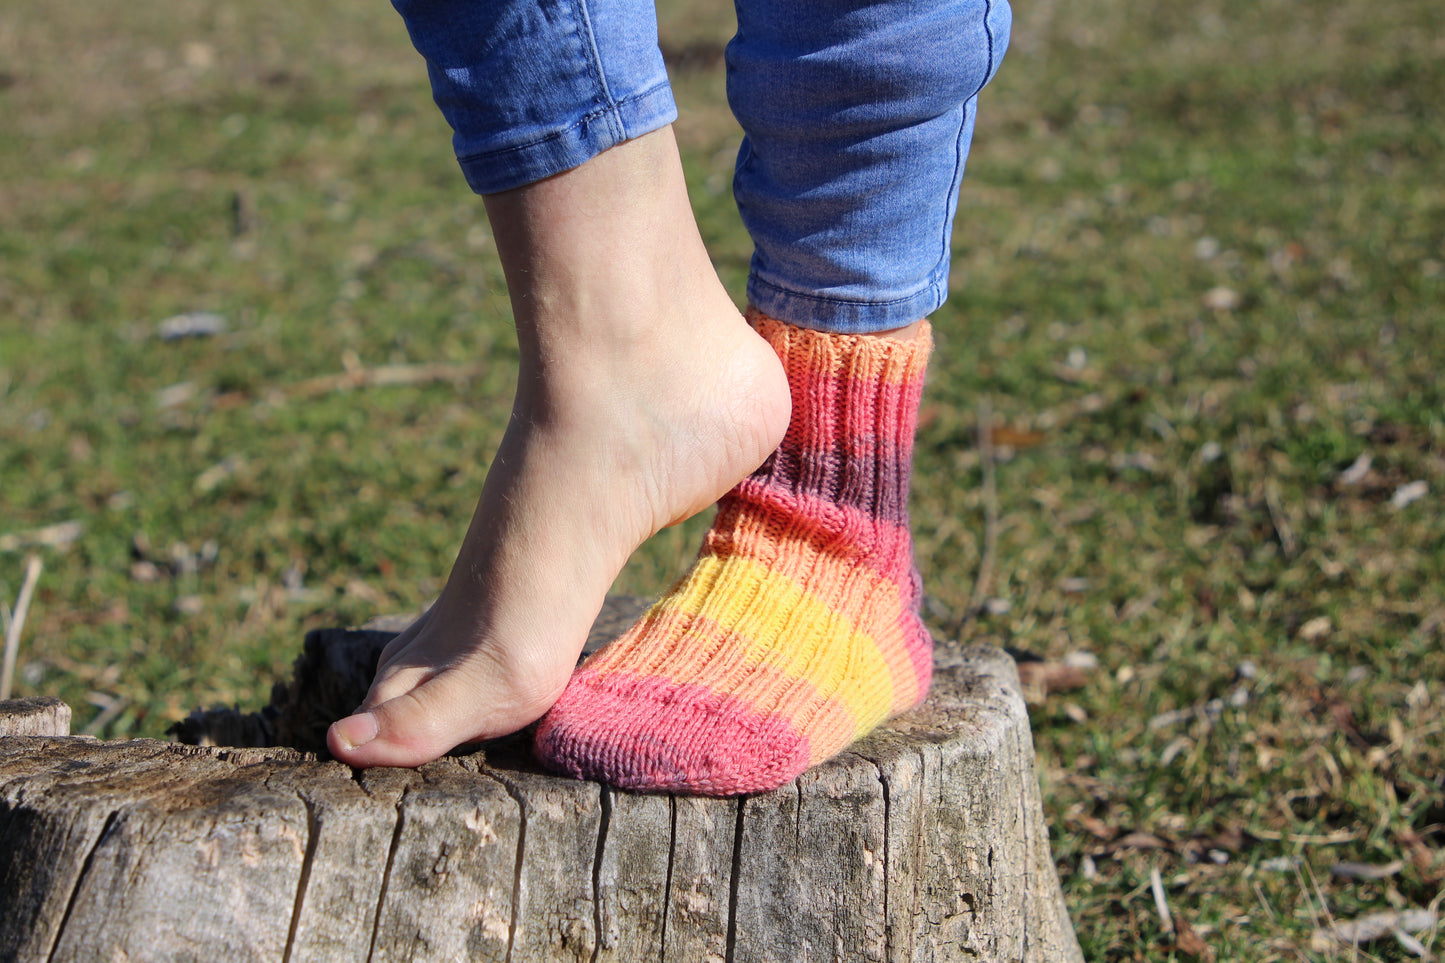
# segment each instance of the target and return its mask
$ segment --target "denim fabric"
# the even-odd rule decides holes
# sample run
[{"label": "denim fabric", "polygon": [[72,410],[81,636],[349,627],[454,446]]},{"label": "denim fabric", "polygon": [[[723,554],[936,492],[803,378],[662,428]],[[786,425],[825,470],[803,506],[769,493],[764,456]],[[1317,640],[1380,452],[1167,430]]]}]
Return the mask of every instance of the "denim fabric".
[{"label": "denim fabric", "polygon": [[975,96],[997,68],[1007,42],[1010,22],[1007,0],[760,0],[737,3],[739,30],[728,49],[728,99],[745,132],[734,185],[739,210],[756,244],[747,295],[764,314],[829,331],[873,331],[902,326],[933,312],[946,297],[951,228],[974,123]]},{"label": "denim fabric", "polygon": [[[734,184],[739,210],[755,244],[747,297],[767,315],[805,327],[837,332],[868,332],[900,327],[933,312],[946,297],[951,232],[980,89],[992,77],[1007,46],[1011,18],[1007,0],[736,0],[739,30],[727,50],[728,99],[745,133]],[[676,117],[656,38],[655,11],[645,0],[393,0],[429,67],[435,98],[454,130],[456,151],[469,184],[481,194],[510,189],[571,168],[619,142],[661,127]]]},{"label": "denim fabric", "polygon": [[676,109],[657,39],[655,12],[651,0],[392,0],[427,66],[435,100],[454,131],[454,148],[469,185],[480,195],[508,190],[578,166],[605,149],[666,125],[676,118]]}]

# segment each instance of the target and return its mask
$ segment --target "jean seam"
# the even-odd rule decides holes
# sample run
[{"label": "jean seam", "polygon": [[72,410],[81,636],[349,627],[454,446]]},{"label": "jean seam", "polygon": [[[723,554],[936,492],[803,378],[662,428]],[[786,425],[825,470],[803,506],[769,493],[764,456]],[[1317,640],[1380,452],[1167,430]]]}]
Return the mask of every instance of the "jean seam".
[{"label": "jean seam", "polygon": [[[472,153],[458,156],[458,161],[462,163],[499,157],[524,151],[564,138],[568,134],[602,116],[615,113],[627,106],[655,95],[661,91],[665,91],[670,85],[666,79],[650,88],[620,101],[610,102],[605,106],[585,114],[574,123],[563,129],[529,142],[492,151]],[[620,120],[617,126],[621,126]]]},{"label": "jean seam", "polygon": [[[615,110],[618,105],[614,101],[602,69],[600,52],[597,47],[596,37],[587,8],[586,0],[573,0],[572,5],[584,35],[584,41],[587,51],[588,70],[607,107],[589,116],[601,116],[608,108]],[[620,121],[614,118],[608,125],[614,137],[625,136],[625,127]]]},{"label": "jean seam", "polygon": [[990,22],[993,5],[992,0],[985,0],[985,7],[983,21],[983,27],[987,41],[987,66],[983,81],[975,91],[973,96],[977,97],[982,90],[992,78],[997,68],[994,56],[994,48],[995,42]]},{"label": "jean seam", "polygon": [[946,279],[948,275],[952,256],[950,240],[952,224],[957,214],[957,196],[962,184],[963,166],[967,161],[968,148],[963,142],[968,126],[969,108],[992,78],[996,70],[994,53],[995,41],[990,21],[993,5],[992,0],[985,0],[982,24],[987,43],[987,63],[981,82],[970,97],[966,99],[960,107],[960,120],[955,145],[955,162],[952,180],[952,189],[945,205],[946,212],[943,227],[940,258],[930,276],[929,284],[941,302],[947,299]]},{"label": "jean seam", "polygon": [[962,184],[963,168],[967,158],[968,148],[963,142],[968,126],[969,104],[976,102],[971,98],[959,108],[960,115],[955,144],[955,162],[951,182],[952,186],[949,195],[945,200],[945,210],[940,241],[941,247],[940,258],[930,276],[930,285],[946,300],[947,293],[944,283],[951,265],[951,247],[950,240],[953,222],[957,214],[957,197]]}]

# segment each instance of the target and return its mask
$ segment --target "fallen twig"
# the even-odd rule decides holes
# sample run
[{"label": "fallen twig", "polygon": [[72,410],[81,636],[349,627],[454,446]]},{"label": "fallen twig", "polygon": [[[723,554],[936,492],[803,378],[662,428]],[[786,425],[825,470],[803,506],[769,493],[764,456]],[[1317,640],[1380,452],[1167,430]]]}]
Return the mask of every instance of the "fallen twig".
[{"label": "fallen twig", "polygon": [[1405,864],[1404,860],[1394,860],[1388,863],[1376,865],[1357,862],[1343,862],[1333,865],[1330,869],[1331,876],[1344,879],[1353,879],[1376,880],[1389,878],[1396,875],[1404,868]]},{"label": "fallen twig", "polygon": [[999,517],[993,438],[991,397],[984,395],[979,399],[978,414],[978,444],[982,473],[984,508],[984,545],[976,582],[968,610],[970,615],[982,611],[991,591],[997,552]]},{"label": "fallen twig", "polygon": [[1156,866],[1150,870],[1150,888],[1161,923],[1161,927],[1172,939],[1174,947],[1185,957],[1212,962],[1214,958],[1214,952],[1205,942],[1182,915],[1176,920],[1172,915],[1168,905],[1160,872]]},{"label": "fallen twig", "polygon": [[14,551],[22,547],[33,546],[57,548],[64,548],[79,538],[83,530],[82,523],[72,520],[25,531],[8,533],[0,536],[0,551]]},{"label": "fallen twig", "polygon": [[344,391],[367,387],[411,385],[441,381],[464,381],[475,377],[483,370],[480,364],[429,363],[408,365],[386,365],[368,368],[356,367],[336,374],[314,377],[280,389],[281,393],[287,397],[306,398],[337,391]]},{"label": "fallen twig", "polygon": [[1277,483],[1271,478],[1266,480],[1264,487],[1265,500],[1269,515],[1282,552],[1287,559],[1294,559],[1298,553],[1298,544],[1280,500]]},{"label": "fallen twig", "polygon": [[1413,638],[1426,638],[1445,625],[1445,608],[1435,610],[1425,617],[1416,628],[1412,634]]},{"label": "fallen twig", "polygon": [[1152,867],[1150,873],[1150,887],[1154,902],[1161,921],[1161,927],[1166,933],[1174,934],[1174,923],[1167,902],[1163,888],[1161,875],[1157,867]]},{"label": "fallen twig", "polygon": [[1196,719],[1206,722],[1212,722],[1218,719],[1226,708],[1242,708],[1249,703],[1249,692],[1242,686],[1237,686],[1230,694],[1228,698],[1215,698],[1202,703],[1180,709],[1163,712],[1151,718],[1148,723],[1148,729],[1154,731]]},{"label": "fallen twig", "polygon": [[120,715],[130,705],[130,700],[123,696],[113,696],[103,703],[95,699],[90,700],[102,710],[82,730],[82,735],[96,735],[108,724]]},{"label": "fallen twig", "polygon": [[1186,957],[1199,960],[1211,961],[1215,958],[1213,952],[1183,916],[1176,920],[1172,915],[1168,905],[1160,872],[1156,866],[1150,870],[1150,888],[1163,931],[1170,936],[1176,949]]},{"label": "fallen twig", "polygon": [[1303,845],[1320,845],[1324,846],[1339,845],[1355,841],[1361,837],[1361,832],[1356,830],[1342,830],[1327,834],[1307,834],[1289,833],[1262,828],[1251,828],[1246,831],[1251,835],[1267,841],[1280,841]]},{"label": "fallen twig", "polygon": [[3,666],[0,666],[0,701],[8,699],[11,693],[20,637],[34,590],[44,564],[38,555],[29,555],[26,560],[25,579],[19,594],[13,614],[6,627]]}]

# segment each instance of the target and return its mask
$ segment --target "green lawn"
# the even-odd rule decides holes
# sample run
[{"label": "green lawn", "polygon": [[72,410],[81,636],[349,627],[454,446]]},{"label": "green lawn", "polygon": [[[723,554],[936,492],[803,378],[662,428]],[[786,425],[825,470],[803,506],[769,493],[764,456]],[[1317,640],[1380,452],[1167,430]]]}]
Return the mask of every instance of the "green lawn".
[{"label": "green lawn", "polygon": [[[1035,696],[1034,722],[1059,870],[1089,960],[1197,960],[1162,929],[1149,881],[1157,868],[1169,906],[1223,961],[1418,959],[1393,936],[1356,950],[1311,940],[1325,920],[1438,904],[1445,889],[1445,289],[1445,138],[1434,103],[1445,83],[1437,4],[1423,0],[1164,4],[1019,2],[1010,54],[984,97],[957,230],[953,299],[934,319],[939,343],[920,428],[914,505],[918,552],[939,634],[995,642],[1053,663],[1087,652],[1098,661],[1084,688]],[[12,0],[0,16],[0,597],[14,604],[29,553],[45,563],[22,639],[16,693],[58,695],[76,708],[76,728],[104,736],[157,735],[198,704],[262,704],[297,652],[303,630],[417,608],[433,595],[458,542],[509,407],[516,348],[489,227],[458,173],[417,57],[390,7],[259,1],[243,5]],[[731,11],[710,1],[665,6],[661,20],[684,113],[678,127],[701,224],[724,280],[740,298],[749,248],[728,196],[737,133],[723,103],[720,53]],[[703,518],[653,539],[621,577],[620,592],[655,593],[691,558]],[[227,329],[211,337],[162,341],[157,323],[194,310],[219,313]],[[415,384],[344,388],[343,371],[409,365]],[[978,445],[982,416],[993,424],[991,472]],[[1385,868],[1375,879],[1333,872],[1350,862]],[[35,538],[37,530],[69,521],[71,538]],[[1445,939],[1428,930],[1415,937],[1438,956]]]}]

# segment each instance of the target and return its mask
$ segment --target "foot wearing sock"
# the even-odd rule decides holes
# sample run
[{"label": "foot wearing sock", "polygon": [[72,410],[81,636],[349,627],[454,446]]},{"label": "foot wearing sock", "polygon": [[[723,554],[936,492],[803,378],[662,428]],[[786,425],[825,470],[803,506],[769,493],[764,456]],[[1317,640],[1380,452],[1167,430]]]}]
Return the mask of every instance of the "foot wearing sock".
[{"label": "foot wearing sock", "polygon": [[921,703],[931,674],[932,642],[918,615],[920,593],[906,513],[914,428],[931,339],[925,324],[916,339],[829,334],[796,328],[754,313],[749,319],[781,357],[792,391],[792,418],[782,445],[762,466],[725,496],[694,567],[630,631],[580,668],[536,731],[536,755],[556,771],[629,789],[727,796],[773,789],[841,750],[889,717]]}]

